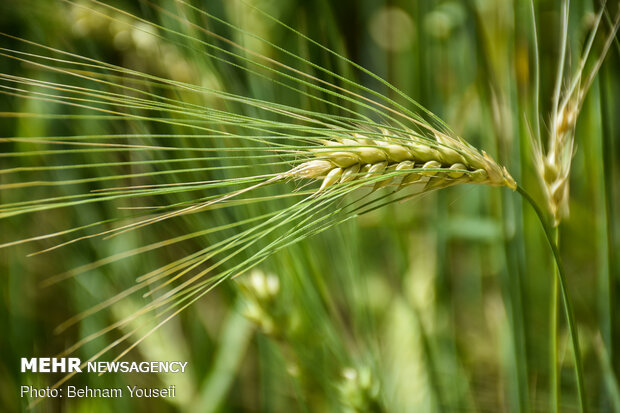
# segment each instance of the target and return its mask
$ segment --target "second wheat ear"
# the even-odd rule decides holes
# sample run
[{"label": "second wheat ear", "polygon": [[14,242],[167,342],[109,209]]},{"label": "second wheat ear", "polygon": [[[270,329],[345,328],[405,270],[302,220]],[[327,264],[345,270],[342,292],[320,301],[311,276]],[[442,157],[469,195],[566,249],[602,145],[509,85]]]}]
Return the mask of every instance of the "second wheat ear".
[{"label": "second wheat ear", "polygon": [[561,221],[569,217],[569,205],[570,177],[572,161],[576,151],[575,136],[577,120],[589,90],[603,62],[620,26],[620,12],[616,17],[614,21],[610,22],[611,28],[610,32],[605,39],[603,46],[591,69],[586,74],[586,65],[588,61],[605,12],[605,7],[601,8],[597,15],[590,35],[586,43],[576,71],[570,77],[570,81],[564,91],[562,86],[565,81],[565,61],[568,48],[567,44],[568,32],[568,5],[565,4],[562,16],[563,34],[561,48],[562,57],[557,71],[556,82],[550,119],[550,126],[545,146],[542,140],[538,118],[536,130],[530,132],[536,171],[547,203],[547,208],[553,219],[554,227],[560,226]]}]

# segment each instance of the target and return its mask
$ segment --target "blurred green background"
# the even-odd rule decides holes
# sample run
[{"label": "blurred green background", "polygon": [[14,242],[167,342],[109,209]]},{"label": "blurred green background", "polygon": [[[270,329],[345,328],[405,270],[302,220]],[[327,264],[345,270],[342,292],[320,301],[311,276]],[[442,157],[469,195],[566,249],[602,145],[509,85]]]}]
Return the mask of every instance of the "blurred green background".
[{"label": "blurred green background", "polygon": [[[550,301],[553,270],[550,252],[531,208],[510,190],[464,185],[384,207],[279,251],[247,274],[222,284],[138,345],[124,360],[184,360],[190,364],[184,375],[77,375],[69,383],[80,387],[177,386],[176,399],[45,399],[32,412],[288,412],[365,411],[408,412],[544,412],[550,409]],[[315,63],[392,97],[391,91],[256,11],[252,5],[374,72],[442,118],[458,134],[505,165],[517,181],[544,203],[531,160],[526,118],[533,119],[535,69],[530,1],[280,0],[204,1],[192,4]],[[0,411],[24,411],[29,401],[19,397],[19,385],[49,386],[63,376],[19,373],[19,357],[54,356],[83,338],[138,311],[149,299],[134,295],[111,310],[90,316],[59,335],[53,329],[65,320],[135,284],[135,278],[222,239],[210,234],[95,268],[75,278],[44,288],[40,284],[43,279],[144,245],[267,213],[266,206],[249,204],[192,215],[109,239],[89,238],[54,251],[28,258],[27,254],[56,245],[48,239],[0,249]],[[171,17],[178,16],[270,57],[322,78],[327,76],[269,46],[205,18],[190,7],[170,1],[111,1],[112,9],[91,1],[5,0],[0,4],[0,32],[156,76],[322,112],[333,109],[263,77],[256,76],[200,53],[198,39],[228,46]],[[616,40],[586,100],[576,128],[576,150],[571,179],[571,216],[560,226],[560,244],[580,335],[588,405],[592,411],[619,412],[620,336],[619,304],[620,180],[620,46]],[[177,151],[87,152],[74,159],[69,154],[14,156],[10,153],[55,149],[33,143],[0,140],[0,202],[6,204],[53,196],[68,196],[108,187],[193,181],[240,176],[234,170],[209,172],[190,129],[140,120],[78,118],[89,110],[36,99],[17,98],[5,88],[0,96],[0,138],[120,133],[175,134],[166,144],[188,149]],[[0,222],[0,244],[132,214],[130,207],[143,205],[130,198],[3,218]],[[541,121],[546,125],[560,50],[560,1],[535,1],[541,61]],[[569,69],[575,69],[598,6],[591,0],[571,1],[569,33]],[[28,51],[30,46],[13,38],[1,36],[0,72],[45,81],[67,81],[64,75],[7,58],[7,49]],[[572,354],[564,316],[560,311],[561,411],[578,411]],[[177,93],[145,85],[150,91],[192,104],[216,107],[253,116],[252,111],[193,93]],[[134,327],[130,324],[85,345],[75,353],[84,361]],[[198,190],[155,197],[153,204],[184,202],[206,195]],[[124,11],[188,35],[184,38],[131,22]],[[30,181],[86,180],[72,185],[11,188],[10,183]],[[9,173],[8,169],[72,164],[106,164],[92,169],[23,170]],[[90,83],[88,87],[119,92],[113,85]],[[144,175],[99,182],[99,176]],[[63,241],[90,233],[86,230],[64,236]],[[601,42],[610,25],[604,24],[594,50]],[[16,86],[3,75],[2,86]],[[177,118],[163,109],[157,116]],[[215,57],[235,60],[216,50]],[[8,113],[37,114],[22,118]]]}]

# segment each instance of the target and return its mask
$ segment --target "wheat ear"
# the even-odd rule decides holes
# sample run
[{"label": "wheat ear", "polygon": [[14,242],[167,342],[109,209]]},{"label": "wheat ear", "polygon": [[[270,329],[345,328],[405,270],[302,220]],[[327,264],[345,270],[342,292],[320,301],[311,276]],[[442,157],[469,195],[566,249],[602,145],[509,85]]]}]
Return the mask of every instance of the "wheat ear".
[{"label": "wheat ear", "polygon": [[[605,10],[603,5],[596,18],[594,28],[587,42],[577,70],[570,83],[564,92],[563,100],[560,100],[562,77],[563,79],[564,60],[562,59],[558,70],[551,117],[551,125],[546,149],[542,143],[539,130],[532,134],[533,152],[537,173],[547,201],[548,208],[553,218],[553,222],[556,227],[569,215],[569,180],[572,161],[575,151],[575,125],[588,91],[603,61],[620,25],[620,12],[617,16],[606,39],[600,54],[590,71],[585,77],[584,69]],[[564,15],[563,26],[568,24],[568,9],[566,5]],[[565,27],[565,35],[562,47],[565,54],[567,30]]]},{"label": "wheat ear", "polygon": [[325,147],[311,150],[315,158],[301,164],[289,171],[286,175],[301,178],[323,180],[319,192],[333,185],[384,175],[384,179],[375,179],[375,189],[389,185],[398,185],[398,189],[417,183],[425,183],[424,190],[438,189],[462,183],[479,184],[497,186],[505,186],[516,190],[516,183],[505,167],[501,166],[483,151],[479,151],[462,140],[434,130],[434,139],[422,138],[409,131],[401,133],[381,129],[377,132],[365,134],[355,133],[349,137],[321,141]]}]

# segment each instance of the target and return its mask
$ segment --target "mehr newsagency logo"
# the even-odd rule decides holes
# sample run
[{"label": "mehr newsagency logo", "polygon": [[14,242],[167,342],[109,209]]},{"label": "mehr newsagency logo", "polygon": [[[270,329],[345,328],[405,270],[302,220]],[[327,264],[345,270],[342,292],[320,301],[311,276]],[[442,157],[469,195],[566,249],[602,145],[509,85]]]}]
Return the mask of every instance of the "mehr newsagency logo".
[{"label": "mehr newsagency logo", "polygon": [[[79,373],[137,373],[141,374],[162,373],[185,373],[188,362],[174,361],[144,361],[140,362],[118,361],[93,361],[84,363],[78,358],[33,357],[35,358],[21,358],[21,373],[64,373],[73,375]],[[21,397],[34,399],[49,398],[117,398],[126,396],[140,398],[175,398],[175,385],[161,388],[157,387],[147,387],[129,386],[112,388],[82,387],[68,385],[64,387],[55,386],[39,387],[28,385],[22,385],[20,389]]]}]

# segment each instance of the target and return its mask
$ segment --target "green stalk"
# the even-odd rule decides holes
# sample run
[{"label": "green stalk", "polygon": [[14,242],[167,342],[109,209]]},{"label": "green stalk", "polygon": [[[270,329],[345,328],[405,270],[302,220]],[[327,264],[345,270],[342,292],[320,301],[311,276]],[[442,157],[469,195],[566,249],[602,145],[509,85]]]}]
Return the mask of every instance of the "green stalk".
[{"label": "green stalk", "polygon": [[[612,115],[608,108],[612,108],[613,102],[614,89],[610,81],[611,66],[607,64],[599,81],[601,117],[601,140],[598,144],[599,155],[603,162],[602,175],[599,179],[604,206],[601,222],[599,226],[599,240],[602,252],[599,256],[601,268],[598,292],[600,321],[600,327],[604,349],[607,353],[605,360],[612,364],[603,367],[614,373],[613,361],[618,356],[614,346],[617,342],[614,333],[616,299],[614,291],[614,277],[617,272],[617,263],[614,251],[615,241],[614,232],[616,216],[614,212],[616,208],[613,195],[614,191],[613,161],[614,145],[610,119]],[[620,403],[618,403],[617,393],[609,392],[611,400],[616,401],[616,407],[620,410]]]},{"label": "green stalk", "polygon": [[[552,282],[550,320],[550,329],[551,337],[550,341],[551,381],[551,411],[555,412],[559,412],[560,402],[560,371],[558,360],[558,316],[559,294],[559,287],[558,283],[559,275],[558,265],[554,261],[554,276]],[[552,229],[555,244],[559,249],[559,228]]]},{"label": "green stalk", "polygon": [[[565,273],[562,265],[558,248],[554,238],[555,231],[551,228],[546,219],[544,214],[526,190],[519,185],[516,189],[522,197],[531,205],[537,216],[545,234],[548,243],[552,251],[557,271],[556,270],[557,277],[555,277],[559,283],[560,290],[562,297],[573,351],[575,360],[574,365],[580,409],[581,413],[587,413],[587,409],[583,376],[583,370],[579,344],[578,333],[574,318],[574,312],[567,288]],[[557,352],[554,357],[557,358]]]}]

